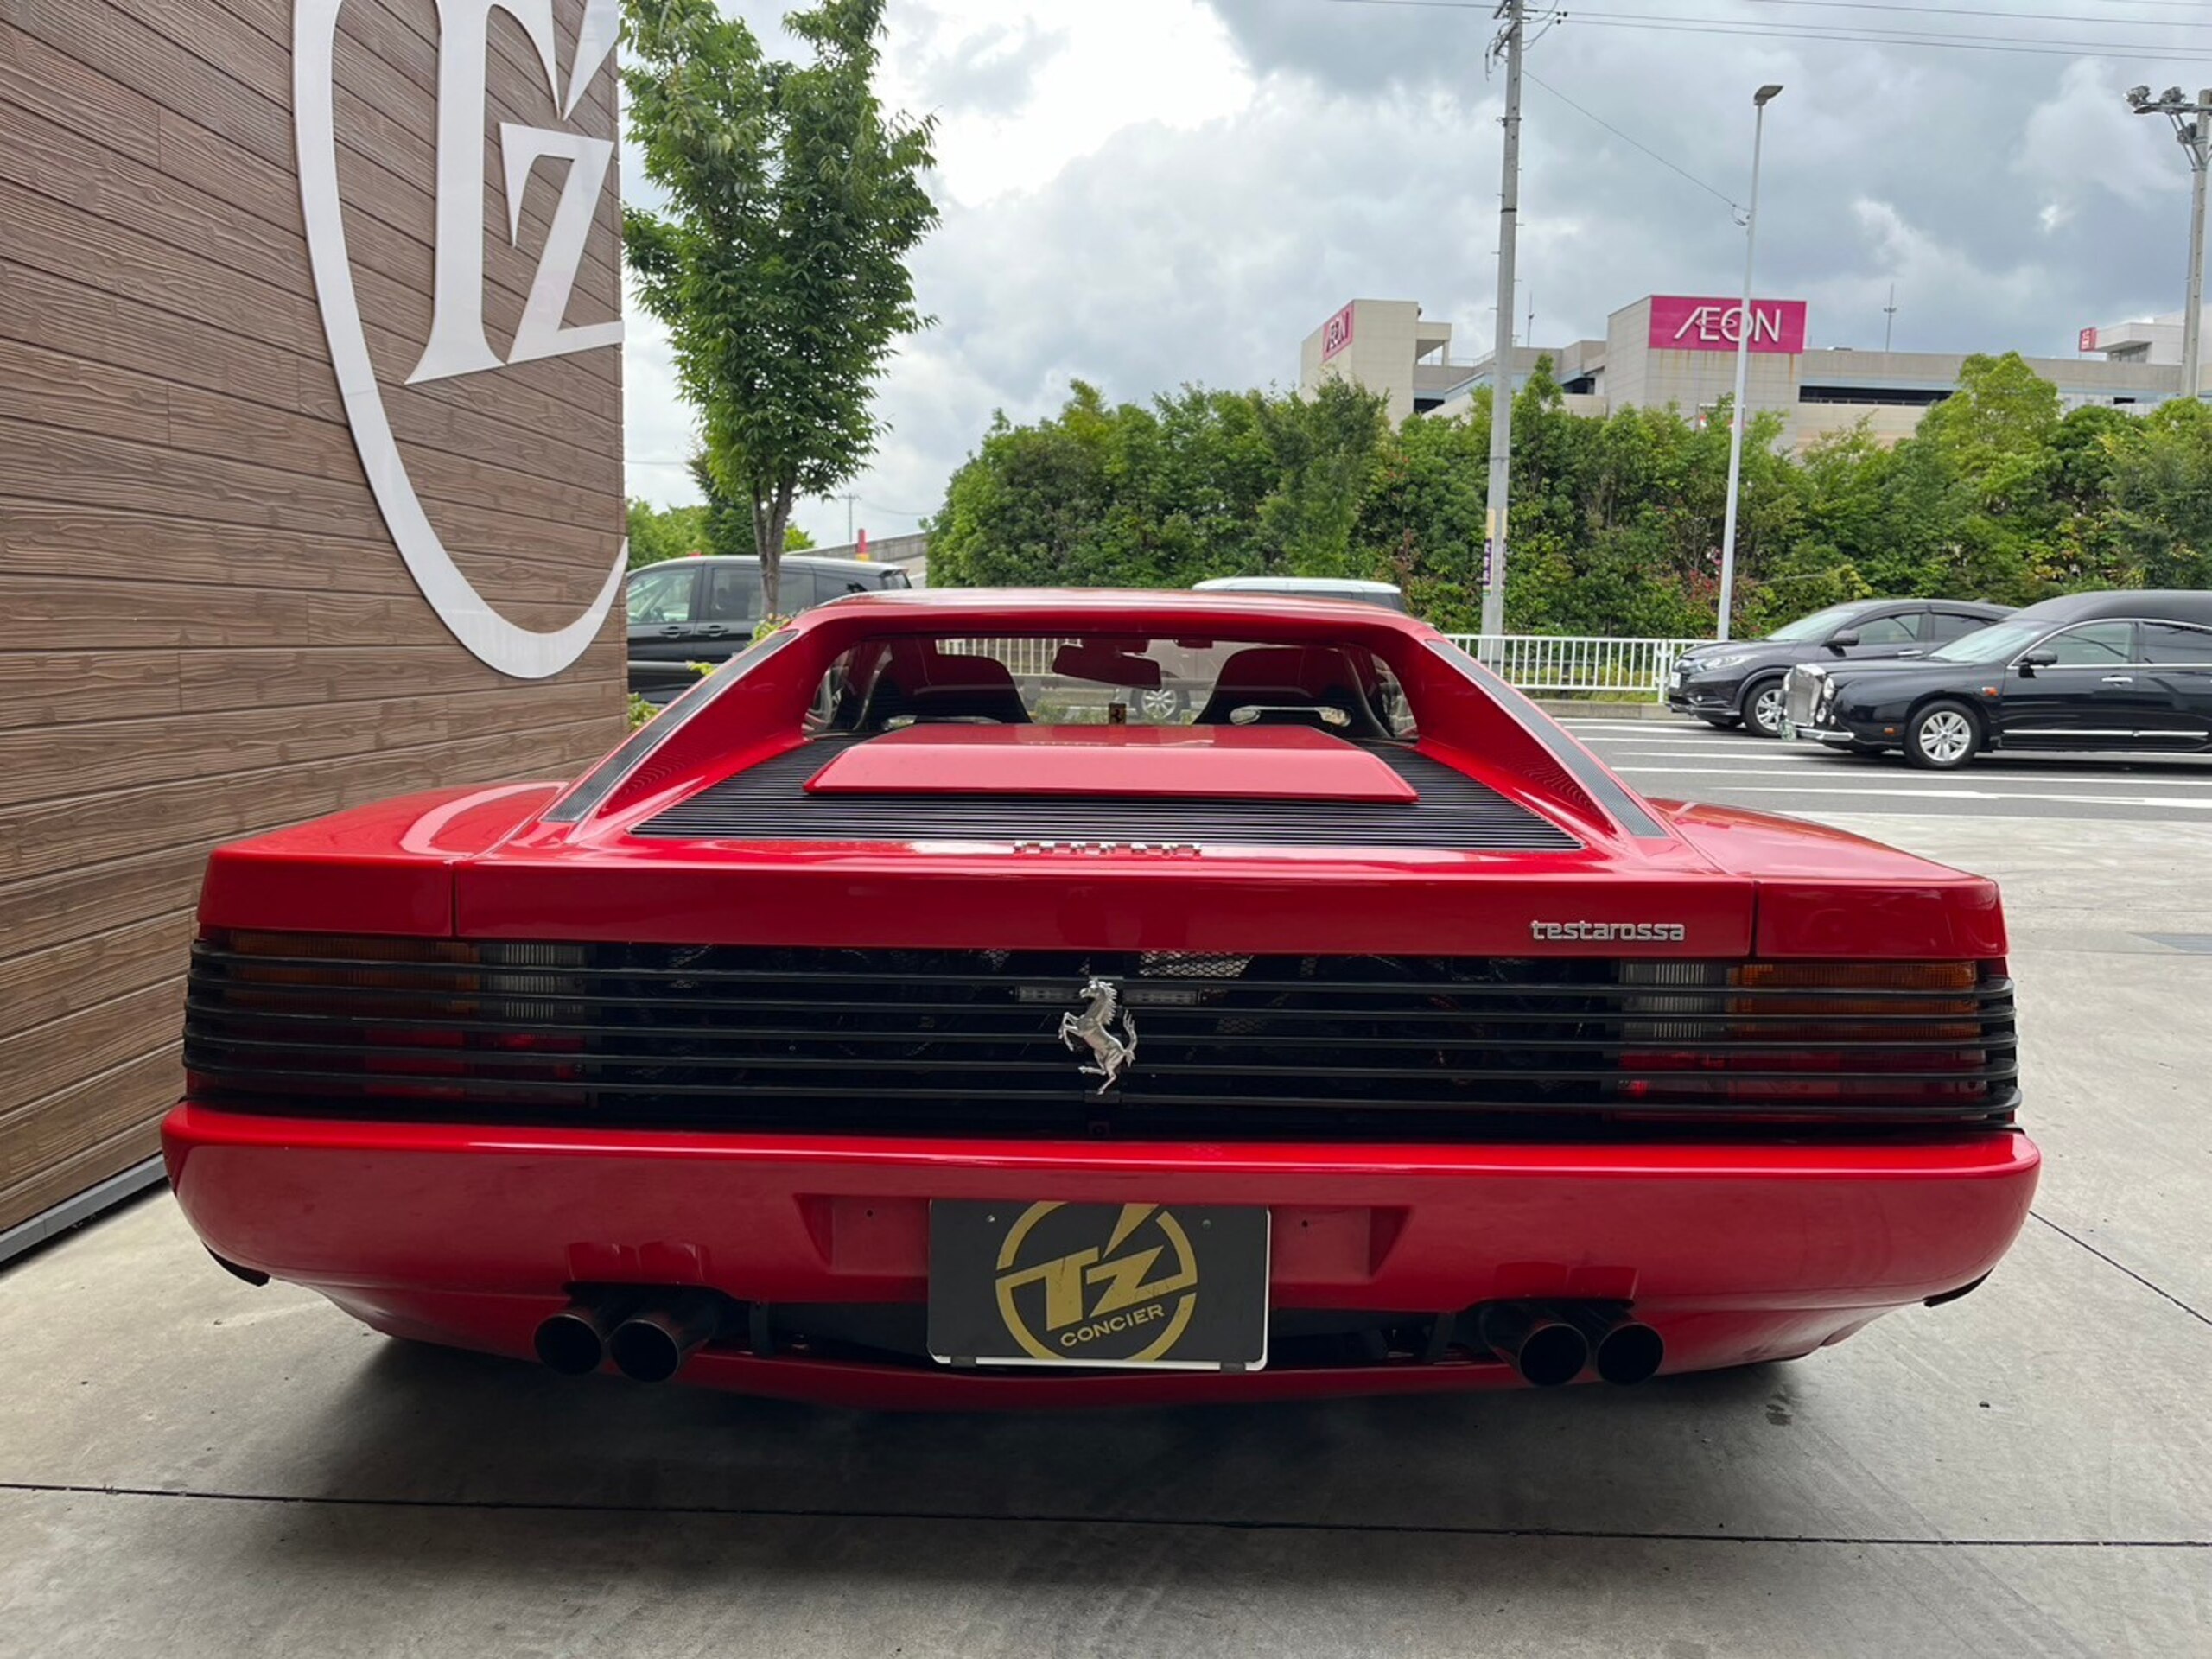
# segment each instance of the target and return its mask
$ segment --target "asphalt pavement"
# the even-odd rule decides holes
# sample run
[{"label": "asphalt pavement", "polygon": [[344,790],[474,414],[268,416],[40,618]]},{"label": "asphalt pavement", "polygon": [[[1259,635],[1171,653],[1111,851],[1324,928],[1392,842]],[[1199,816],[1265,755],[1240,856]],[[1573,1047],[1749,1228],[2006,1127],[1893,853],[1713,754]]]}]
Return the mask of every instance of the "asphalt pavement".
[{"label": "asphalt pavement", "polygon": [[1646,795],[1745,806],[1823,819],[1850,812],[2007,818],[2014,817],[2195,822],[2212,823],[2212,755],[1996,755],[1981,757],[1952,773],[1917,770],[1897,755],[1853,756],[1804,741],[1768,740],[1672,716],[1660,719],[1568,718],[1562,722],[1633,786]]}]

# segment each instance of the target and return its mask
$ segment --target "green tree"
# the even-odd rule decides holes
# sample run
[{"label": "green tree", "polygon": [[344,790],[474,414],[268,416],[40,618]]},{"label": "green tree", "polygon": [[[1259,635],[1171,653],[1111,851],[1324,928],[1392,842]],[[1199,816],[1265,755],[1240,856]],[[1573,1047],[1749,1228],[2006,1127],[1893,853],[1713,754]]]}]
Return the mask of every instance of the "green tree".
[{"label": "green tree", "polygon": [[2196,400],[2177,400],[2161,405],[2113,445],[2110,482],[2113,536],[2126,561],[2125,575],[2147,588],[2212,588],[2212,405]]},{"label": "green tree", "polygon": [[710,550],[706,506],[697,505],[671,508],[657,508],[641,499],[632,498],[627,502],[628,568],[634,569],[670,558]]},{"label": "green tree", "polygon": [[[1112,404],[1081,382],[1057,416],[1018,428],[1000,416],[952,481],[931,526],[932,579],[947,585],[1019,583],[1181,587],[1209,575],[1375,575],[1400,583],[1416,613],[1453,632],[1478,626],[1491,393],[1480,389],[1463,416],[1414,416],[1391,430],[1373,399],[1336,385],[1307,397],[1185,387],[1147,405]],[[1970,359],[1956,396],[1929,411],[1916,435],[1891,447],[1859,425],[1786,454],[1776,414],[1754,418],[1744,454],[1734,632],[1752,635],[1840,600],[1893,594],[1989,598],[2018,603],[2073,588],[2120,585],[2212,586],[2212,409],[2176,401],[2145,416],[2093,406],[2060,416],[2056,392],[2019,359]],[[1507,624],[1516,632],[1699,636],[1714,627],[1729,445],[1726,404],[1713,419],[1688,421],[1675,409],[1628,408],[1600,419],[1573,415],[1546,362],[1517,395]]]},{"label": "green tree", "polygon": [[704,469],[719,502],[718,545],[732,505],[741,506],[761,568],[766,612],[780,610],[779,560],[794,500],[830,493],[864,466],[881,435],[872,394],[899,338],[922,327],[906,260],[938,218],[920,176],[932,164],[931,124],[885,113],[873,89],[884,0],[830,0],[789,14],[785,26],[813,51],[810,63],[769,60],[748,27],[708,0],[626,0],[626,89],[632,137],[667,207],[625,208],[626,252],[642,306],[669,326],[681,385],[700,416]]}]

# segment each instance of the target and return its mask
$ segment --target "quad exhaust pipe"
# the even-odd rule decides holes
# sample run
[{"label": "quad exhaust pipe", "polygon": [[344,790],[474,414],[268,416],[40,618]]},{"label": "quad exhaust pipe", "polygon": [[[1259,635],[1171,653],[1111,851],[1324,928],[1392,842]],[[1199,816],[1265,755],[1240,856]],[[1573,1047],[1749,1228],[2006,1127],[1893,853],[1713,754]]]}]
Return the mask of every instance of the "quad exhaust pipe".
[{"label": "quad exhaust pipe", "polygon": [[542,1363],[563,1375],[582,1376],[599,1371],[609,1359],[624,1376],[640,1382],[665,1382],[675,1376],[695,1351],[714,1337],[720,1324],[720,1306],[714,1294],[696,1288],[626,1294],[595,1299],[580,1297],[540,1323],[535,1335],[535,1350]]},{"label": "quad exhaust pipe", "polygon": [[1534,1387],[1554,1387],[1568,1383],[1593,1364],[1601,1380],[1623,1386],[1643,1382],[1657,1372],[1664,1358],[1664,1340],[1654,1328],[1632,1317],[1626,1304],[1613,1302],[1493,1302],[1479,1309],[1475,1325],[1481,1341]]}]

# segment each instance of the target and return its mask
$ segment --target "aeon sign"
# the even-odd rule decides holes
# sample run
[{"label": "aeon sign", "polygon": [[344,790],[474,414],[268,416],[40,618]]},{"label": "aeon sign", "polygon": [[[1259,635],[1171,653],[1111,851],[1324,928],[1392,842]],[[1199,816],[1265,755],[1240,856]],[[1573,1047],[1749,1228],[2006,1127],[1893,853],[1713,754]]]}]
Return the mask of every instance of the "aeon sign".
[{"label": "aeon sign", "polygon": [[1353,340],[1355,311],[1354,303],[1347,303],[1329,319],[1323,327],[1320,360],[1325,363],[1349,346]]},{"label": "aeon sign", "polygon": [[[1651,298],[1648,346],[1654,350],[1735,352],[1740,339],[1744,305],[1738,297],[1656,296]],[[1750,304],[1752,323],[1750,349],[1754,353],[1799,355],[1806,349],[1807,302],[1801,301],[1758,299]]]},{"label": "aeon sign", "polygon": [[[611,57],[620,28],[620,0],[587,0],[565,91],[559,86],[553,0],[440,0],[434,311],[429,337],[407,382],[410,385],[620,343],[620,319],[572,327],[563,322],[597,206],[610,175],[613,142],[568,129],[501,122],[499,135],[510,241],[519,244],[521,200],[533,168],[542,161],[566,163],[565,181],[507,357],[500,359],[485,337],[484,123],[486,111],[488,38],[493,12],[505,11],[523,28],[543,67],[553,107],[565,123]],[[594,639],[620,584],[627,550],[618,539],[603,586],[582,616],[556,631],[537,632],[511,623],[474,588],[430,523],[405,467],[372,362],[347,251],[337,159],[333,52],[342,0],[296,0],[294,34],[294,118],[307,240],[325,328],[342,402],[375,501],[415,582],[444,624],[474,656],[511,677],[543,678],[571,664]]]}]

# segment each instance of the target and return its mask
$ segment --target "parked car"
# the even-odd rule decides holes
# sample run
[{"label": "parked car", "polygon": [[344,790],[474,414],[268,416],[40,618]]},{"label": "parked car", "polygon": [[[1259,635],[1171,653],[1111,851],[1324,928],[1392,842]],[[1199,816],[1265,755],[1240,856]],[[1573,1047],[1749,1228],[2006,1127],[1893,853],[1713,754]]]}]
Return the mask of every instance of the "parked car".
[{"label": "parked car", "polygon": [[1194,591],[1248,594],[1357,601],[1378,605],[1404,614],[1409,611],[1402,590],[1394,584],[1373,580],[1267,576],[1238,576],[1205,579],[1194,584]]},{"label": "parked car", "polygon": [[[296,1281],[385,1332],[592,1370],[868,1407],[1050,1406],[1257,1399],[1638,1379],[1808,1355],[1889,1311],[1962,1295],[1991,1272],[2025,1219],[2038,1155],[2018,1129],[2014,999],[1993,884],[1839,831],[1732,808],[1652,803],[1433,629],[1381,607],[1217,594],[979,591],[868,594],[809,612],[698,683],[575,782],[448,790],[358,809],[217,849],[207,874],[189,972],[184,1096],[163,1130],[176,1199],[217,1259],[244,1277]],[[1154,725],[1126,695],[1158,683],[1166,652],[1208,654],[1211,683],[1193,721]]]},{"label": "parked car", "polygon": [[1741,727],[1756,735],[1781,736],[1785,679],[1790,669],[1800,663],[1914,656],[1978,630],[2009,613],[2009,607],[1975,601],[1918,599],[1854,601],[1829,607],[1797,620],[1760,639],[1717,642],[1694,647],[1680,658],[1667,689],[1669,709],[1700,718],[1717,728]]},{"label": "parked car", "polygon": [[[657,703],[666,703],[697,679],[694,663],[720,664],[749,645],[763,613],[759,560],[752,556],[704,556],[659,562],[632,572],[626,582],[630,690]],[[904,569],[883,563],[792,554],[782,558],[780,603],[785,614],[794,614],[851,593],[906,588],[911,585]]]},{"label": "parked car", "polygon": [[1796,736],[1861,753],[1900,750],[1913,766],[1955,770],[1986,751],[2196,753],[2212,749],[2212,593],[2154,589],[2066,595],[2020,609],[2004,621],[1941,647],[1919,661],[1800,667],[1790,677],[1787,715]]}]

